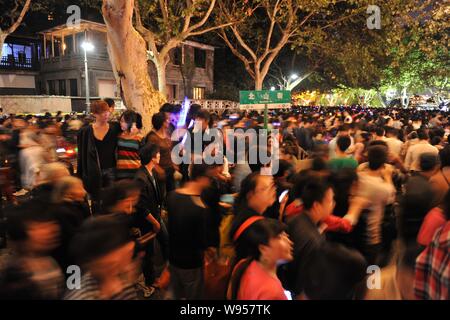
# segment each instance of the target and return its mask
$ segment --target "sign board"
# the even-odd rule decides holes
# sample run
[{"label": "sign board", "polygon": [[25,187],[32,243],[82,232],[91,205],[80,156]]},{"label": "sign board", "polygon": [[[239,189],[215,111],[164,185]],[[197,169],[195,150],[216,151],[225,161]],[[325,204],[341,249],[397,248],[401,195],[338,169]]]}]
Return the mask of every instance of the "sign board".
[{"label": "sign board", "polygon": [[274,109],[291,108],[291,92],[288,90],[259,90],[257,91],[240,91],[240,109],[252,109],[261,110],[265,108],[265,104],[270,109]]}]

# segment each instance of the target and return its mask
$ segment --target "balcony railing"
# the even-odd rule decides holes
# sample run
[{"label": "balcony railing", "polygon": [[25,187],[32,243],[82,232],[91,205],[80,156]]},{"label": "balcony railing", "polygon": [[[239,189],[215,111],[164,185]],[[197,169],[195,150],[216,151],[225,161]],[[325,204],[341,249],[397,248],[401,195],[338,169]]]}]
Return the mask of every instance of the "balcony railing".
[{"label": "balcony railing", "polygon": [[[194,104],[198,104],[202,106],[202,108],[210,110],[212,110],[239,109],[239,103],[237,102],[226,100],[209,100],[204,99],[200,100],[189,100],[190,105]],[[179,100],[171,100],[170,103],[178,104],[182,104],[183,101]]]},{"label": "balcony railing", "polygon": [[3,69],[11,69],[32,70],[36,70],[38,67],[38,65],[34,59],[28,58],[18,58],[11,56],[3,56],[0,61],[0,68]]}]

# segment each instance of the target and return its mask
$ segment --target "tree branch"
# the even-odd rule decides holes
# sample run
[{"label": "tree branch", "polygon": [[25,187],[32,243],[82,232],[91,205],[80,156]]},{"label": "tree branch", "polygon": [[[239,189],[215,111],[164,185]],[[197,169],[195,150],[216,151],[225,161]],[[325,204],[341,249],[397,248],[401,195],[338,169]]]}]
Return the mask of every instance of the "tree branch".
[{"label": "tree branch", "polygon": [[247,71],[254,80],[255,78],[255,74],[254,70],[252,70],[251,66],[251,62],[242,54],[239,51],[230,41],[224,30],[225,29],[220,29],[220,31],[218,34],[225,42],[235,56],[237,56],[244,64]]},{"label": "tree branch", "polygon": [[216,1],[217,0],[212,0],[209,7],[207,11],[201,20],[202,21],[200,21],[189,28],[188,27],[188,31],[189,33],[203,26],[206,22],[211,14],[211,13],[214,8]]},{"label": "tree branch", "polygon": [[[15,22],[9,27],[5,33],[10,34],[14,32],[20,25],[21,24],[24,17],[30,6],[31,2],[31,0],[26,0],[26,2],[23,7],[19,16]],[[14,10],[17,10],[17,6],[16,9]]]}]

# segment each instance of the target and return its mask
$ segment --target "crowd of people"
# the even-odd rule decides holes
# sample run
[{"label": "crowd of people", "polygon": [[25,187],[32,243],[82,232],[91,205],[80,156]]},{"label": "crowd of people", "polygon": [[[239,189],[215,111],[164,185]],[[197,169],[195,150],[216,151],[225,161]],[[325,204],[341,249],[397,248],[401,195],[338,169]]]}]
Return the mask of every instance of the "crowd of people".
[{"label": "crowd of people", "polygon": [[[212,112],[192,104],[182,122],[184,109],[179,105],[165,104],[151,118],[152,130],[144,130],[142,116],[131,109],[116,115],[112,99],[91,102],[91,115],[10,115],[0,120],[1,246],[0,299],[206,299],[257,300],[321,299],[392,300],[421,299],[450,300],[450,115],[445,112],[408,109],[377,109],[361,107],[304,107],[270,111],[267,118],[259,111],[232,111]],[[258,158],[252,162],[249,155],[255,148],[267,151],[278,164],[276,168]],[[232,139],[244,140],[245,161],[237,161],[229,133]],[[189,139],[193,141],[199,136],[202,142],[200,152],[175,148]],[[223,146],[212,152],[220,160],[213,163],[204,159],[204,152],[213,144]],[[60,156],[62,150],[76,150],[71,162]],[[272,143],[265,129],[274,132],[278,147],[275,155]],[[178,163],[173,154],[187,155],[190,161]],[[241,134],[251,129],[258,133],[256,140]],[[74,270],[80,270],[79,279],[74,279]]]}]

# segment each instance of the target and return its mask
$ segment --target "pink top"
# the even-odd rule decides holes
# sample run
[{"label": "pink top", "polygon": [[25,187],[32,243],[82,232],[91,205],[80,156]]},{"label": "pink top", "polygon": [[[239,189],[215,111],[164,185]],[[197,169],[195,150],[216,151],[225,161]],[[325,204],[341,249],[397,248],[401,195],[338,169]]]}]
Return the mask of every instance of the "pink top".
[{"label": "pink top", "polygon": [[272,276],[265,271],[257,261],[252,261],[244,273],[241,279],[237,296],[237,300],[287,300],[284,290],[279,279]]},{"label": "pink top", "polygon": [[435,207],[428,212],[424,219],[420,229],[417,237],[417,241],[420,245],[427,246],[430,244],[437,229],[443,226],[446,222],[446,218],[441,208]]}]

